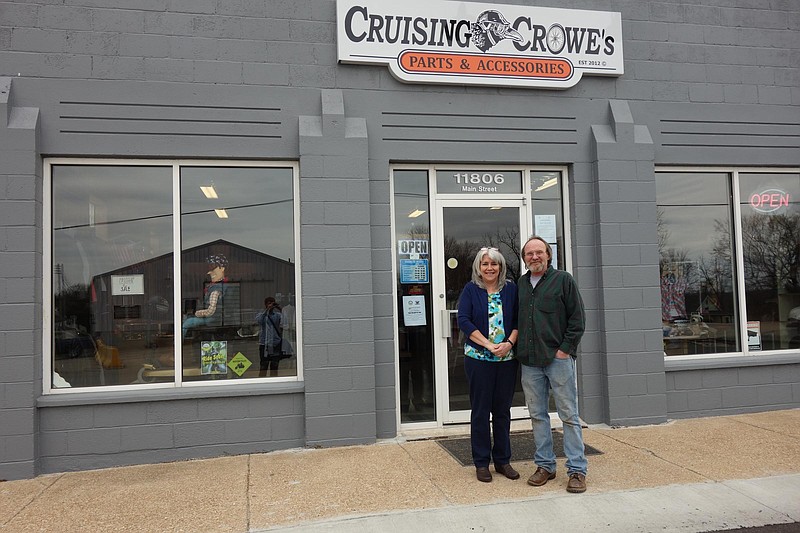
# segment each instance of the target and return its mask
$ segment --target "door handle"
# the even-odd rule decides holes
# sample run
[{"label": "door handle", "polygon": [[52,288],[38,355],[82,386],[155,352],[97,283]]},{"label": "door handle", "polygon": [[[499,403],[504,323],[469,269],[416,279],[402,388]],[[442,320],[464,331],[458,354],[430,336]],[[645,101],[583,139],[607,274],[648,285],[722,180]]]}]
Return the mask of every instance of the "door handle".
[{"label": "door handle", "polygon": [[451,318],[452,314],[458,312],[453,310],[443,309],[445,310],[441,310],[441,330],[443,338],[452,338]]}]

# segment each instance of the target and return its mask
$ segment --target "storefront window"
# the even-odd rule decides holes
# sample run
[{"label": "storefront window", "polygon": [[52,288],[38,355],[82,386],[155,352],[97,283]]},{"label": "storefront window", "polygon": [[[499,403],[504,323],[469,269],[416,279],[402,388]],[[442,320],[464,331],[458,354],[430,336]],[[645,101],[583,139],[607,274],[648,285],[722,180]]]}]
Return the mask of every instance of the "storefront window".
[{"label": "storefront window", "polygon": [[745,288],[748,344],[749,351],[800,348],[800,174],[743,173],[739,174]]},{"label": "storefront window", "polygon": [[533,218],[533,233],[545,239],[550,245],[553,253],[552,264],[555,269],[566,270],[566,255],[564,251],[563,219],[562,176],[561,171],[531,171],[531,188],[530,192],[531,210]]},{"label": "storefront window", "polygon": [[[800,180],[797,174],[781,173],[748,173],[733,171],[729,172],[658,172],[656,176],[662,315],[665,356],[740,352],[753,355],[766,351],[800,347],[800,333],[796,329],[800,319],[800,290],[797,282],[800,258],[800,210],[795,198],[800,192]],[[739,190],[741,223],[736,222],[732,208],[734,193]],[[737,257],[735,244],[740,237],[742,245]],[[746,321],[740,315],[740,305],[745,309]],[[743,265],[742,271],[735,267],[740,259]],[[742,341],[746,330],[747,342]]]},{"label": "storefront window", "polygon": [[397,286],[398,292],[399,389],[402,423],[431,421],[436,419],[434,387],[432,332],[432,294],[429,274],[431,270],[430,211],[428,200],[428,172],[423,170],[394,170],[395,233],[398,263],[396,270],[398,274]]},{"label": "storefront window", "polygon": [[[293,167],[141,165],[64,164],[49,165],[52,188],[52,306],[51,336],[53,389],[85,387],[297,376],[297,362]],[[173,216],[175,180],[180,180],[180,276],[175,276],[174,238],[178,217]],[[267,326],[257,315],[267,306],[272,309]],[[176,280],[179,286],[180,303],[176,305]],[[261,344],[269,344],[262,359]],[[176,360],[182,370],[176,377]]]}]

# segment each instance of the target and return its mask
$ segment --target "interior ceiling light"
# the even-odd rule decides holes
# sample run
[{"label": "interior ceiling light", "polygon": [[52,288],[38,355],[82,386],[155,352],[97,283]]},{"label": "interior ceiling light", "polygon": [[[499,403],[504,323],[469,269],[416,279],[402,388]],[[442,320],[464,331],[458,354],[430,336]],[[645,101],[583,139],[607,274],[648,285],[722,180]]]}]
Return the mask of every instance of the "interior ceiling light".
[{"label": "interior ceiling light", "polygon": [[213,185],[208,185],[210,186],[200,186],[201,190],[207,199],[214,199],[218,198],[218,197],[217,193]]},{"label": "interior ceiling light", "polygon": [[420,216],[426,212],[423,210],[416,209],[408,215],[408,218],[416,218]]},{"label": "interior ceiling light", "polygon": [[494,206],[490,207],[490,210],[498,210],[502,209],[502,206]]},{"label": "interior ceiling light", "polygon": [[214,210],[217,216],[222,219],[227,219],[228,217],[228,215],[225,209],[216,209]]},{"label": "interior ceiling light", "polygon": [[553,186],[557,184],[558,182],[558,178],[551,178],[538,187],[534,192],[538,192]]}]

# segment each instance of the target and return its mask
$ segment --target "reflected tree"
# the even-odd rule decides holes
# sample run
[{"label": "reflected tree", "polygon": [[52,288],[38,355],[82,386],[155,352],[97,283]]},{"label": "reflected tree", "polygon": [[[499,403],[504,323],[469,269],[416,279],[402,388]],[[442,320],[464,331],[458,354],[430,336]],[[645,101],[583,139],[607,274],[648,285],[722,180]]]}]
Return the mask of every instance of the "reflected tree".
[{"label": "reflected tree", "polygon": [[[472,272],[472,264],[476,253],[483,245],[473,241],[459,241],[452,237],[445,237],[444,242],[444,255],[446,264],[451,259],[457,260],[457,266],[452,269],[449,265],[445,268],[449,269],[448,282],[449,290],[455,290],[459,291],[471,280]],[[456,299],[458,295],[448,294],[448,300]]]},{"label": "reflected tree", "polygon": [[67,286],[54,295],[54,325],[56,330],[61,330],[65,328],[76,328],[85,333],[91,332],[91,307],[89,286],[80,283]]},{"label": "reflected tree", "polygon": [[783,292],[795,293],[800,292],[800,214],[770,216],[758,215],[742,217],[742,231],[745,278],[749,290],[779,290]]},{"label": "reflected tree", "polygon": [[484,234],[483,238],[487,246],[494,247],[501,251],[506,259],[507,267],[507,278],[516,281],[521,274],[521,254],[518,228],[513,227],[497,228],[494,234]]}]

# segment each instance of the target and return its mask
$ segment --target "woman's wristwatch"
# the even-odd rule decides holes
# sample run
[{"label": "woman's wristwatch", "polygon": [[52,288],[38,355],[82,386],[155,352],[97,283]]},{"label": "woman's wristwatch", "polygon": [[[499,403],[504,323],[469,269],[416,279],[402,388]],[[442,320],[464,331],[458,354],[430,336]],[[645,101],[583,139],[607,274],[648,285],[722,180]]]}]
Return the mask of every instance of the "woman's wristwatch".
[{"label": "woman's wristwatch", "polygon": [[515,344],[511,339],[508,339],[504,342],[507,342],[511,344],[512,348],[514,348]]}]

